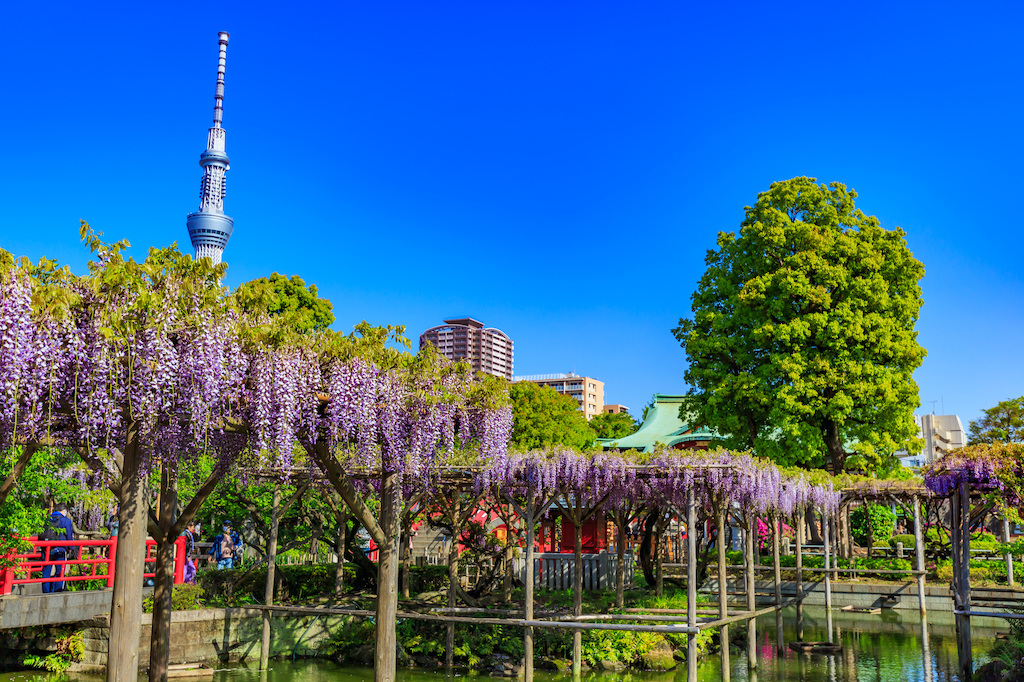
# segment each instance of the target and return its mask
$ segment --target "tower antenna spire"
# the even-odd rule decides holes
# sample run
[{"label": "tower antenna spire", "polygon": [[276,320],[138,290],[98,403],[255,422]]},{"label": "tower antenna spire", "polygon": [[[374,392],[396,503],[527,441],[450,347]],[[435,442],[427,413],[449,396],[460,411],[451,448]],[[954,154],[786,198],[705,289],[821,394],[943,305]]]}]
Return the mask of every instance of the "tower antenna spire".
[{"label": "tower antenna spire", "polygon": [[233,220],[224,213],[223,205],[226,194],[226,173],[229,168],[229,158],[225,151],[225,131],[222,127],[226,58],[226,52],[229,36],[228,32],[220,32],[218,36],[219,50],[213,126],[208,130],[208,141],[206,150],[201,154],[199,163],[203,168],[199,210],[188,215],[187,226],[197,259],[207,257],[215,264],[222,262],[222,254],[233,231]]},{"label": "tower antenna spire", "polygon": [[224,81],[225,77],[226,59],[226,52],[229,39],[229,33],[223,31],[218,34],[219,40],[219,52],[217,77],[215,97],[214,120],[214,127],[221,127],[223,115]]}]

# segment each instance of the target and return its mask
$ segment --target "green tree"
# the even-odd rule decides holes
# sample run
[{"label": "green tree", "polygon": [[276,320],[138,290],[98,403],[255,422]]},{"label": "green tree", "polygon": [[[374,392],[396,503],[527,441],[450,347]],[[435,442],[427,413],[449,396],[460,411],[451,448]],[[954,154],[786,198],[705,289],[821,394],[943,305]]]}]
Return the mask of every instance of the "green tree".
[{"label": "green tree", "polygon": [[577,401],[570,396],[560,394],[554,389],[526,381],[511,384],[509,395],[513,411],[513,430],[511,444],[522,449],[530,449],[561,445],[583,450],[593,445],[596,435],[579,409]]},{"label": "green tree", "polygon": [[917,445],[913,413],[920,401],[912,373],[921,363],[926,351],[918,344],[915,326],[922,302],[919,284],[925,267],[912,256],[901,228],[887,229],[855,207],[856,193],[839,183],[819,186],[813,178],[800,177],[772,184],[746,212],[739,234],[719,232],[716,249],[707,252],[707,268],[692,298],[692,316],[673,330],[690,360],[686,378],[691,387],[686,410],[724,435],[725,445],[754,449],[783,463],[820,465],[825,457],[837,471],[843,468],[848,442],[869,461],[881,466],[899,449]]},{"label": "green tree", "polygon": [[627,412],[622,412],[615,414],[606,413],[597,415],[589,421],[589,425],[596,433],[598,438],[621,438],[634,432],[638,429],[640,424]]},{"label": "green tree", "polygon": [[281,317],[280,322],[301,334],[306,334],[327,329],[335,320],[330,300],[319,298],[317,287],[311,284],[307,287],[303,279],[296,275],[289,278],[276,272],[268,277],[259,278],[239,285],[233,294],[242,311],[255,312],[265,310],[272,315]]},{"label": "green tree", "polygon": [[998,442],[1009,443],[1024,442],[1024,396],[1003,401],[991,408],[983,410],[984,416],[971,422],[969,426],[969,445]]}]

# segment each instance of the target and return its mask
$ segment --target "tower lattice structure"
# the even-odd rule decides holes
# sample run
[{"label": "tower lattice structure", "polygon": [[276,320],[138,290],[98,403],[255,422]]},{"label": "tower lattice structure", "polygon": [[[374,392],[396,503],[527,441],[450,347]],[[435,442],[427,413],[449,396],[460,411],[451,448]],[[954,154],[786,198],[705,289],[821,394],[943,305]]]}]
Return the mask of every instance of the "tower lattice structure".
[{"label": "tower lattice structure", "polygon": [[219,53],[213,126],[209,128],[207,148],[201,155],[199,163],[203,169],[199,211],[188,214],[187,225],[196,258],[210,257],[214,264],[221,262],[223,252],[233,231],[233,220],[224,213],[224,199],[226,195],[226,173],[229,169],[229,158],[225,151],[225,131],[222,127],[226,51],[229,37],[228,32],[219,32]]}]

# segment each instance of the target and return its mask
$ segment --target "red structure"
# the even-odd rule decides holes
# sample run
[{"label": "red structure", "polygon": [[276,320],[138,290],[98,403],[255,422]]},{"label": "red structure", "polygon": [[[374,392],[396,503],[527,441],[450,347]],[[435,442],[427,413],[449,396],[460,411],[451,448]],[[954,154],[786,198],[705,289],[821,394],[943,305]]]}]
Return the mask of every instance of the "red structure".
[{"label": "red structure", "polygon": [[[84,581],[104,581],[100,589],[113,587],[117,541],[116,537],[105,540],[65,540],[43,541],[33,537],[24,539],[32,545],[32,549],[26,553],[10,555],[17,562],[14,567],[0,569],[0,596],[11,594],[15,585],[43,583]],[[186,558],[186,539],[180,536],[175,542],[174,559],[174,584],[184,583],[184,569]],[[78,559],[58,561],[44,560],[43,556],[49,556],[49,547],[76,547]],[[148,538],[145,563],[155,568],[156,541]],[[42,573],[44,566],[63,567],[62,574],[44,578]],[[143,578],[152,578],[156,574],[152,572],[145,572]],[[77,565],[83,569],[74,569]]]}]

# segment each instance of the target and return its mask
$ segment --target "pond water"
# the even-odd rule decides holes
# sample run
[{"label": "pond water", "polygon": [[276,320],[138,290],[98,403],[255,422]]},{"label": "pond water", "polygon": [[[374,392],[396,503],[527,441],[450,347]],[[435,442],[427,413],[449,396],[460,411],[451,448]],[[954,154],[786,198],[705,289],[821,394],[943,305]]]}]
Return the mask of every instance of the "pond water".
[{"label": "pond water", "polygon": [[[732,682],[780,681],[819,682],[950,682],[958,679],[955,637],[951,614],[933,614],[928,618],[928,654],[924,654],[921,620],[917,614],[889,611],[880,615],[834,614],[835,638],[843,644],[843,651],[837,655],[799,654],[789,650],[778,656],[775,650],[775,619],[772,614],[758,620],[758,668],[755,674],[748,671],[745,649],[732,648],[730,669]],[[296,661],[272,661],[270,671],[264,673],[235,664],[226,664],[213,678],[215,682],[364,682],[373,680],[372,670],[338,666],[326,661],[300,660]],[[992,619],[972,619],[972,628],[975,669],[987,661],[986,654],[997,632],[1008,629],[1003,621]],[[583,678],[598,682],[621,680],[628,682],[684,682],[686,675],[685,666],[666,673],[585,673]],[[55,682],[59,679],[75,682],[94,682],[103,678],[83,675],[60,677],[34,673],[0,673],[0,682]],[[446,679],[474,677],[474,673],[459,672],[448,675],[440,671],[400,670],[396,682],[440,682]],[[825,640],[824,610],[807,607],[805,611],[805,640]],[[722,679],[721,659],[714,655],[701,663],[698,674],[702,682]],[[795,615],[790,611],[785,614],[784,633],[787,642],[795,640]],[[539,682],[570,681],[571,676],[539,671],[535,678]],[[731,630],[745,629],[745,624]]]}]

